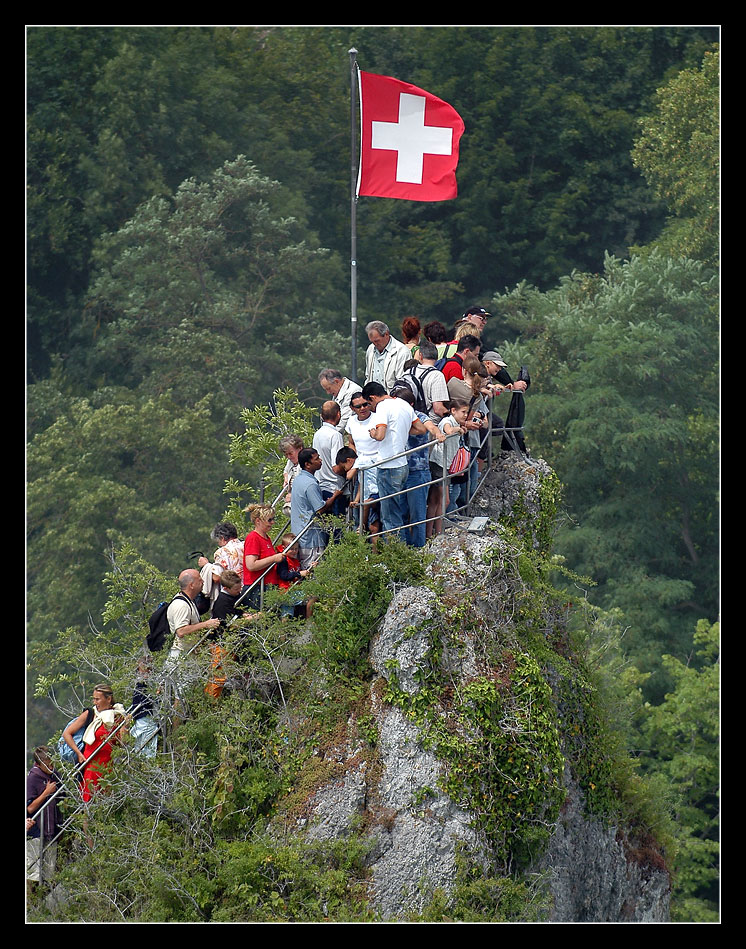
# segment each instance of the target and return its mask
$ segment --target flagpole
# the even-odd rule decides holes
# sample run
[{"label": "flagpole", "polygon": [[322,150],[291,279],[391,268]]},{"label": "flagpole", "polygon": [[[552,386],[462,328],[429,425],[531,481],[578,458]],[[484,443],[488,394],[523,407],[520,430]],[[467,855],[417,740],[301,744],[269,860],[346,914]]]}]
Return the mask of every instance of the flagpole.
[{"label": "flagpole", "polygon": [[350,117],[351,141],[351,379],[357,383],[357,258],[356,216],[357,202],[357,140],[356,117],[357,84],[358,80],[356,56],[358,51],[353,47],[348,51],[350,56],[351,84]]}]

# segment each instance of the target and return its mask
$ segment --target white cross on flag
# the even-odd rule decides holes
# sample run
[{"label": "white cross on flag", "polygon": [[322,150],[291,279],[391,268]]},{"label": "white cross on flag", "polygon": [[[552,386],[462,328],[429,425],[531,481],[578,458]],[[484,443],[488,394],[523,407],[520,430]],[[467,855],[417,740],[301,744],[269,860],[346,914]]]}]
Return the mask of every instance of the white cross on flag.
[{"label": "white cross on flag", "polygon": [[455,171],[458,163],[459,142],[464,129],[463,120],[451,105],[414,85],[390,77],[360,72],[361,126],[361,153],[357,192],[361,195],[428,201],[448,200],[457,196]]}]

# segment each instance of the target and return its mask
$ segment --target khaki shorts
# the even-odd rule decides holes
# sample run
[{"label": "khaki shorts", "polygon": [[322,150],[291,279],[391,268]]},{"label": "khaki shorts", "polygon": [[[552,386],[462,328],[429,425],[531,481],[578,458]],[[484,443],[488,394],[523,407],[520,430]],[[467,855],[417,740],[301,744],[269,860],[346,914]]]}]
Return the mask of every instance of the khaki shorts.
[{"label": "khaki shorts", "polygon": [[41,879],[43,883],[50,880],[54,874],[56,863],[57,842],[49,843],[45,846],[43,860],[39,860],[41,838],[26,838],[26,854],[27,874],[26,879],[30,881],[39,882],[41,869]]}]

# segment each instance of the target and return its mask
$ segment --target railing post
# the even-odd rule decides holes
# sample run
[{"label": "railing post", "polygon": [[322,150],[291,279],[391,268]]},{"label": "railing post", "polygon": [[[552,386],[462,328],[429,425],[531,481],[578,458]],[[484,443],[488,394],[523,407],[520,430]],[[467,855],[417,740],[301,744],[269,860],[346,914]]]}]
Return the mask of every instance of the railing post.
[{"label": "railing post", "polygon": [[441,488],[441,522],[440,533],[443,533],[445,529],[445,520],[447,504],[447,472],[445,463],[446,459],[446,454],[444,449],[443,456],[443,470]]},{"label": "railing post", "polygon": [[363,534],[364,509],[365,491],[365,480],[364,482],[365,474],[365,469],[361,468],[359,473],[360,481],[360,491],[359,514],[359,524],[358,531],[361,537]]}]

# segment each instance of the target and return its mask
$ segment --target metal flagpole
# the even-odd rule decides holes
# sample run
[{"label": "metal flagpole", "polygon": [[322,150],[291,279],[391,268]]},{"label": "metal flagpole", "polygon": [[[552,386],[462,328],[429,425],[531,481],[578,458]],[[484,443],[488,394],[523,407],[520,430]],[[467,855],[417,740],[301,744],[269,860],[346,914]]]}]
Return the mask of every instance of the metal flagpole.
[{"label": "metal flagpole", "polygon": [[356,56],[358,51],[354,47],[349,50],[351,77],[350,123],[351,135],[351,379],[357,383],[357,293],[356,226],[357,190],[357,138],[356,105],[358,78]]}]

